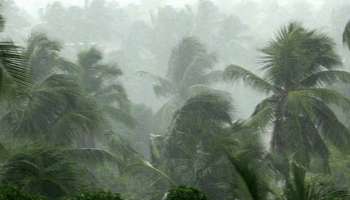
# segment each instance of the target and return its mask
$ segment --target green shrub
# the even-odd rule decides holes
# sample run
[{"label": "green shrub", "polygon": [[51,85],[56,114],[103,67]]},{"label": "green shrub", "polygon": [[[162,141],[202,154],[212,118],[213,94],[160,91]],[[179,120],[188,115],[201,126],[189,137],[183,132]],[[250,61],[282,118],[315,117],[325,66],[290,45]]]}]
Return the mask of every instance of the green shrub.
[{"label": "green shrub", "polygon": [[0,189],[0,200],[45,200],[45,198],[31,195],[23,192],[13,187],[7,186],[1,186]]},{"label": "green shrub", "polygon": [[166,200],[207,200],[207,197],[203,193],[198,190],[194,188],[182,186],[180,186],[176,188],[169,191],[165,199]]},{"label": "green shrub", "polygon": [[68,200],[122,200],[122,199],[120,195],[121,194],[109,192],[100,191],[98,192],[92,192],[82,193],[74,197],[67,199]]}]

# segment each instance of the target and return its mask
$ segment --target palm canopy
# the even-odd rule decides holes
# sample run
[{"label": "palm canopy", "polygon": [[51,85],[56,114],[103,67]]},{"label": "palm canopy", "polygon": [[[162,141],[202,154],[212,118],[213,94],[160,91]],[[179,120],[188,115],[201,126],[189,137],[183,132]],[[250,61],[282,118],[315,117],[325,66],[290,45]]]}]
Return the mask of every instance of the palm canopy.
[{"label": "palm canopy", "polygon": [[[15,86],[20,89],[22,88],[26,88],[30,85],[31,81],[31,77],[29,71],[29,69],[22,54],[22,49],[14,44],[13,42],[7,42],[1,41],[0,44],[0,92],[2,95],[8,92],[9,88],[13,88]],[[2,30],[4,26],[5,21],[2,15],[0,15],[0,29]]]},{"label": "palm canopy", "polygon": [[1,168],[2,175],[1,178],[1,183],[15,186],[22,190],[33,194],[37,194],[48,197],[51,199],[56,199],[70,194],[74,192],[77,192],[81,185],[79,177],[80,172],[79,171],[77,165],[67,159],[64,154],[53,149],[38,148],[30,150],[25,150],[24,152],[20,152],[10,157],[10,158]]},{"label": "palm canopy", "polygon": [[101,52],[96,48],[92,47],[79,53],[78,58],[78,63],[80,67],[80,71],[79,76],[82,86],[85,92],[95,99],[98,105],[100,110],[103,111],[103,115],[108,119],[120,122],[131,128],[135,127],[135,121],[132,117],[130,112],[130,108],[131,104],[124,87],[118,78],[122,75],[122,72],[118,65],[118,64],[103,63],[103,56]]},{"label": "palm canopy", "polygon": [[42,81],[51,75],[57,73],[72,72],[76,72],[78,67],[71,62],[60,56],[60,51],[62,50],[62,46],[59,42],[48,37],[46,34],[38,32],[33,32],[30,36],[27,42],[27,46],[24,52],[24,56],[28,63],[31,68],[32,77],[34,82],[38,82]]},{"label": "palm canopy", "polygon": [[154,92],[159,97],[171,97],[171,99],[165,104],[160,109],[156,116],[163,123],[160,123],[162,127],[157,130],[162,132],[167,129],[172,117],[176,110],[180,108],[188,98],[191,98],[197,91],[198,87],[206,87],[212,82],[217,81],[222,79],[222,72],[218,70],[213,70],[216,62],[216,56],[208,51],[203,44],[194,37],[186,37],[175,46],[172,51],[168,63],[168,67],[166,77],[162,77],[146,72],[140,72],[141,75],[147,76],[153,80],[154,80]]},{"label": "palm canopy", "polygon": [[348,149],[350,140],[350,135],[348,129],[337,119],[336,115],[329,106],[333,105],[347,109],[350,105],[350,100],[339,93],[325,87],[338,81],[346,82],[350,82],[350,73],[336,69],[336,67],[340,66],[341,62],[334,49],[335,45],[333,41],[325,35],[315,30],[308,30],[296,23],[292,23],[282,29],[274,40],[270,41],[266,47],[262,49],[263,56],[262,61],[263,66],[262,69],[265,73],[262,78],[243,68],[235,65],[228,66],[225,71],[225,77],[227,80],[234,81],[242,80],[249,85],[258,90],[270,95],[257,105],[248,125],[258,128],[264,128],[269,125],[273,125],[273,131],[271,144],[272,152],[289,155],[296,153],[301,156],[299,161],[308,164],[312,155],[322,159],[327,166],[329,152],[326,143],[328,141],[340,148],[344,150]]},{"label": "palm canopy", "polygon": [[226,199],[233,195],[229,188],[230,177],[227,175],[232,173],[233,168],[229,164],[224,151],[224,145],[233,143],[233,138],[230,138],[231,132],[233,109],[230,97],[218,92],[204,92],[189,98],[181,108],[175,113],[170,129],[170,134],[165,138],[163,148],[159,155],[160,165],[164,166],[169,175],[179,184],[191,185],[200,188],[210,194],[209,198],[218,199]]},{"label": "palm canopy", "polygon": [[13,134],[17,138],[24,138],[32,140],[42,140],[49,143],[60,144],[74,144],[72,143],[83,136],[94,135],[101,121],[100,116],[93,100],[85,96],[74,77],[74,76],[59,74],[48,76],[42,83],[33,85],[32,89],[13,101],[15,105],[1,120],[2,127],[8,129],[9,133]]},{"label": "palm canopy", "polygon": [[207,51],[204,45],[194,37],[185,37],[172,51],[168,63],[168,68],[166,78],[160,77],[146,72],[142,72],[143,75],[147,75],[155,81],[154,89],[155,93],[159,96],[170,96],[176,94],[180,95],[184,98],[187,98],[189,94],[189,90],[192,86],[199,85],[205,85],[211,82],[221,78],[221,72],[213,70],[214,66],[216,62],[216,56],[213,54]]},{"label": "palm canopy", "polygon": [[269,196],[274,195],[276,192],[272,190],[271,183],[271,178],[274,171],[269,165],[271,163],[268,161],[269,156],[262,146],[260,139],[256,133],[252,130],[244,126],[244,124],[239,123],[234,126],[233,133],[234,131],[234,136],[237,140],[236,144],[226,147],[226,153],[227,157],[234,169],[233,178],[231,185],[232,190],[234,191],[234,195],[240,199],[263,200],[267,200]]}]

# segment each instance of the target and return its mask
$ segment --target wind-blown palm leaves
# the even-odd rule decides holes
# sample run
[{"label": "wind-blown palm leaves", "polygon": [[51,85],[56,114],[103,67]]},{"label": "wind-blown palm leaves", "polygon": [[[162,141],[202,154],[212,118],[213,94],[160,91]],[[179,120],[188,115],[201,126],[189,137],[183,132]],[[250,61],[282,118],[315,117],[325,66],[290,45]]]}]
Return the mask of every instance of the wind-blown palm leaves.
[{"label": "wind-blown palm leaves", "polygon": [[171,127],[170,135],[165,140],[164,148],[161,152],[160,164],[178,184],[190,185],[200,188],[208,194],[209,198],[220,199],[226,199],[233,196],[229,188],[230,177],[229,174],[232,174],[232,168],[227,159],[225,153],[224,145],[231,145],[235,142],[231,136],[232,118],[232,107],[229,97],[221,93],[205,92],[191,98],[175,113]]},{"label": "wind-blown palm leaves", "polygon": [[314,30],[307,30],[297,23],[291,23],[287,27],[283,28],[274,40],[270,41],[268,45],[262,49],[263,56],[262,61],[265,76],[262,78],[241,67],[233,65],[228,66],[225,71],[225,77],[227,80],[234,81],[242,80],[252,87],[269,95],[256,108],[252,116],[248,125],[258,128],[265,128],[273,124],[271,146],[272,152],[289,156],[293,154],[299,155],[298,161],[307,165],[310,161],[312,155],[323,159],[326,168],[329,154],[326,142],[327,140],[339,148],[345,150],[349,148],[350,136],[348,129],[337,119],[336,115],[329,106],[332,105],[347,109],[350,105],[350,100],[333,90],[324,87],[337,81],[350,82],[350,73],[335,69],[341,64],[340,59],[335,52],[334,48],[335,44],[330,38],[325,35]]},{"label": "wind-blown palm leaves", "polygon": [[82,184],[77,166],[72,162],[68,160],[62,152],[51,149],[38,148],[30,151],[27,150],[21,153],[18,153],[12,156],[1,168],[2,173],[1,180],[2,184],[12,185],[17,187],[23,191],[48,197],[51,199],[56,199],[77,192],[80,188]]},{"label": "wind-blown palm leaves", "polygon": [[211,71],[213,68],[216,61],[215,55],[209,53],[205,48],[196,38],[192,37],[188,37],[183,39],[173,50],[169,59],[167,78],[164,78],[153,75],[146,72],[142,72],[142,74],[148,75],[156,81],[154,88],[155,91],[158,96],[167,96],[178,95],[185,99],[188,97],[191,86],[206,84],[216,79],[220,78],[218,71]]},{"label": "wind-blown palm leaves", "polygon": [[25,58],[27,59],[29,64],[31,68],[32,75],[34,82],[38,82],[42,81],[51,75],[58,73],[69,72],[73,73],[79,70],[77,66],[71,62],[60,56],[60,52],[62,49],[62,45],[57,41],[50,39],[46,34],[38,32],[39,33],[32,33],[30,37],[27,42],[27,47],[24,53]]},{"label": "wind-blown palm leaves", "polygon": [[81,85],[77,77],[78,66],[66,60],[59,55],[61,47],[59,43],[51,40],[44,34],[36,33],[31,36],[28,42],[28,46],[24,54],[30,65],[34,76],[34,84],[25,92],[20,96],[14,99],[7,114],[3,117],[2,122],[3,128],[7,128],[9,133],[16,138],[35,140],[40,140],[46,143],[64,145],[69,145],[76,144],[90,147],[94,145],[94,141],[99,125],[101,125],[101,116],[96,105],[95,99],[88,97],[81,87]]},{"label": "wind-blown palm leaves", "polygon": [[106,119],[110,119],[116,121],[121,122],[127,126],[132,128],[135,124],[134,120],[131,116],[130,111],[130,102],[127,96],[127,94],[122,84],[118,80],[119,76],[121,76],[122,72],[117,64],[112,65],[102,63],[103,58],[102,53],[95,48],[91,48],[81,52],[78,56],[78,62],[81,67],[80,78],[84,89],[91,97],[95,99],[104,115]]},{"label": "wind-blown palm leaves", "polygon": [[187,37],[182,40],[173,50],[169,59],[167,75],[166,78],[161,77],[145,72],[139,73],[149,77],[155,81],[154,90],[157,96],[162,97],[171,97],[171,99],[161,108],[156,117],[161,120],[164,127],[160,127],[157,131],[163,131],[167,129],[171,120],[172,116],[177,109],[181,107],[186,100],[196,91],[196,86],[204,86],[214,81],[221,79],[222,75],[221,71],[212,70],[216,61],[216,57],[205,49],[204,45],[199,42],[195,37]]},{"label": "wind-blown palm leaves", "polygon": [[330,179],[325,179],[314,177],[308,180],[307,178],[305,169],[301,166],[295,163],[291,163],[291,172],[290,176],[287,180],[286,185],[284,189],[285,190],[282,199],[285,200],[296,200],[294,199],[303,200],[343,200],[349,198],[349,192],[342,188],[337,187]]},{"label": "wind-blown palm leaves", "polygon": [[233,178],[231,182],[231,185],[234,195],[240,199],[263,200],[267,200],[269,195],[273,195],[276,193],[272,189],[271,185],[272,175],[274,174],[274,170],[269,167],[268,156],[259,140],[260,138],[251,130],[239,123],[235,125],[234,129],[234,136],[237,140],[237,144],[227,147],[226,154],[228,158],[234,169]]},{"label": "wind-blown palm leaves", "polygon": [[[21,88],[23,89],[28,87],[31,83],[31,79],[28,66],[25,61],[22,54],[22,49],[17,46],[12,42],[0,42],[0,92],[1,96],[10,91],[10,88],[14,88],[12,87],[15,86],[20,89]],[[0,25],[1,29],[3,28],[5,23],[4,19],[0,14]]]},{"label": "wind-blown palm leaves", "polygon": [[26,138],[32,140],[41,140],[53,144],[74,144],[77,140],[89,135],[93,137],[101,121],[100,117],[96,108],[95,102],[85,96],[73,76],[65,75],[52,75],[40,84],[36,84],[30,92],[16,100],[17,106],[11,109],[7,115],[2,119],[3,124],[9,128],[9,132],[18,138]]}]

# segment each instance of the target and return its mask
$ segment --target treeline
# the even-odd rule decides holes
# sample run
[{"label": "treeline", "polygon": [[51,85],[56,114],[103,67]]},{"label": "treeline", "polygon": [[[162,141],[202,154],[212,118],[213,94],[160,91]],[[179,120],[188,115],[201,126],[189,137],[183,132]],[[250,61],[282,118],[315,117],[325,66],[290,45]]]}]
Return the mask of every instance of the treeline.
[{"label": "treeline", "polygon": [[[114,40],[103,33],[115,33],[102,28],[116,28],[111,23],[95,28],[98,36],[86,39],[91,34],[72,31],[71,42],[81,44],[85,47],[78,47],[79,53],[62,57],[64,44],[43,33],[34,31],[21,48],[12,42],[0,42],[0,115],[1,142],[0,155],[0,199],[19,199],[118,200],[122,199],[173,200],[206,200],[235,200],[346,200],[349,195],[350,179],[348,171],[350,134],[347,123],[350,105],[347,89],[350,82],[350,73],[342,69],[342,58],[336,51],[336,44],[332,38],[319,30],[306,28],[299,23],[293,22],[281,28],[274,37],[261,47],[260,71],[256,74],[230,60],[219,60],[217,54],[211,52],[212,46],[203,44],[204,39],[189,32],[174,40],[164,49],[154,48],[161,53],[139,54],[142,58],[152,55],[163,65],[167,66],[165,76],[160,76],[153,71],[139,70],[134,75],[153,83],[154,94],[165,102],[155,114],[144,105],[136,105],[129,98],[119,60],[105,54],[90,42],[102,43]],[[79,14],[75,17],[88,17],[116,14],[114,6],[94,1],[75,12],[67,11],[57,3],[50,5],[43,15],[53,20],[43,27],[59,28],[53,23],[67,22],[74,17],[60,18],[61,14]],[[244,97],[235,89],[224,89],[215,85],[240,82],[262,93],[264,97],[247,119],[243,119],[236,110],[241,106],[233,100]],[[343,43],[349,46],[350,36],[350,23],[343,33]],[[206,28],[205,21],[197,23],[196,28],[207,38],[210,34],[197,27]],[[87,20],[78,21],[76,25],[62,26],[84,30],[80,25]],[[208,1],[201,1],[204,8],[216,8]],[[56,37],[67,32],[55,29]],[[218,68],[221,61],[226,65],[225,69]],[[101,14],[95,13],[90,10],[101,9]],[[163,27],[154,32],[169,31]],[[209,9],[206,13],[212,15],[215,10]],[[154,46],[164,44],[160,39]],[[143,93],[139,93],[140,98],[145,98]],[[177,16],[188,16],[180,12]],[[125,46],[132,45],[131,39]],[[6,22],[2,17],[1,26]],[[222,39],[223,44],[230,39]]]}]

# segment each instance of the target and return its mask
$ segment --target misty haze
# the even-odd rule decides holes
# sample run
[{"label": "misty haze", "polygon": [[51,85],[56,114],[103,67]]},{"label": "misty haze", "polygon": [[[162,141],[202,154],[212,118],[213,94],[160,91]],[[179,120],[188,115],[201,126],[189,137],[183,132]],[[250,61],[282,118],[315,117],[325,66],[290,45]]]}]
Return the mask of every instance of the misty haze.
[{"label": "misty haze", "polygon": [[0,0],[0,200],[350,200],[350,1],[346,0]]}]

